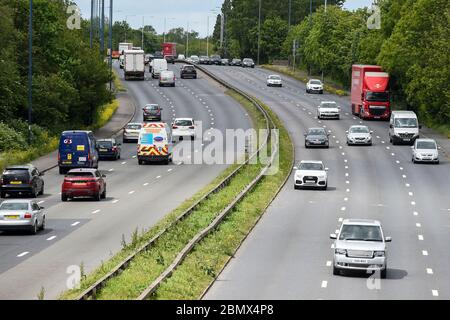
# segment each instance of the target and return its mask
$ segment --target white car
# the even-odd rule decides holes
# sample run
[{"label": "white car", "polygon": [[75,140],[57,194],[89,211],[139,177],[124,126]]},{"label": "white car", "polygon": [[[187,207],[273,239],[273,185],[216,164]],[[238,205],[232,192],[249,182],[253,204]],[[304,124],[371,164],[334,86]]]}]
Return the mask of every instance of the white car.
[{"label": "white car", "polygon": [[183,140],[186,136],[186,138],[190,138],[191,140],[195,140],[195,123],[193,119],[191,118],[176,118],[172,124],[172,135],[174,142],[178,137],[178,140]]},{"label": "white car", "polygon": [[142,127],[142,124],[140,123],[129,123],[124,127],[123,132],[123,143],[126,143],[130,141],[131,140],[137,141],[139,137],[140,132]]},{"label": "white car", "polygon": [[321,94],[323,94],[323,83],[320,81],[322,80],[314,79],[310,79],[306,85],[306,92],[308,93],[312,93],[317,92]]},{"label": "white car", "polygon": [[280,76],[278,75],[269,75],[267,78],[267,86],[272,87],[270,86],[275,86],[282,87],[282,80]]},{"label": "white car", "polygon": [[183,54],[179,54],[178,56],[178,60],[182,60],[181,61],[185,60],[185,56]]},{"label": "white car", "polygon": [[335,240],[333,248],[334,253],[333,266],[333,275],[339,275],[343,270],[352,271],[350,270],[359,271],[372,272],[377,271],[381,272],[381,278],[386,278],[387,274],[387,264],[386,243],[392,241],[391,237],[385,237],[381,226],[380,222],[375,220],[355,219],[344,219],[338,234],[331,234],[329,238]]},{"label": "white car", "polygon": [[323,101],[317,109],[317,115],[318,119],[340,119],[340,108],[335,101]]},{"label": "white car", "polygon": [[436,141],[432,139],[416,139],[415,144],[411,147],[412,151],[412,163],[424,162],[428,162],[432,163],[439,164],[439,151],[440,147],[438,147]]},{"label": "white car", "polygon": [[294,177],[294,188],[297,189],[308,187],[319,188],[323,190],[327,189],[328,182],[327,175],[328,168],[325,167],[322,161],[301,161],[299,165],[294,168],[295,172]]},{"label": "white car", "polygon": [[19,230],[27,231],[34,235],[40,230],[45,230],[45,217],[44,208],[39,206],[35,200],[4,200],[0,206],[0,231]]},{"label": "white car", "polygon": [[348,131],[346,131],[347,135],[347,145],[372,145],[372,131],[370,131],[368,127],[363,125],[355,125],[350,127]]},{"label": "white car", "polygon": [[159,79],[159,85],[160,87],[170,85],[168,86],[175,87],[175,80],[176,80],[174,72],[169,70],[165,70],[167,71],[161,71]]},{"label": "white car", "polygon": [[198,64],[200,63],[200,59],[197,55],[193,55],[189,58],[190,60],[193,64]]}]

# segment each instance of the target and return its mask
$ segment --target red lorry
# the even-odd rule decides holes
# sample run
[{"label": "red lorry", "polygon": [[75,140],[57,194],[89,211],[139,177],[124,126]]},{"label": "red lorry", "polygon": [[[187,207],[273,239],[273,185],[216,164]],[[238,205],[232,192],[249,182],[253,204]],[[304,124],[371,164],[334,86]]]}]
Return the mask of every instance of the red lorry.
[{"label": "red lorry", "polygon": [[352,84],[351,93],[352,113],[363,119],[374,119],[389,120],[391,112],[390,104],[389,81],[389,74],[383,71],[380,66],[366,65],[353,65],[352,70]]},{"label": "red lorry", "polygon": [[163,53],[164,57],[169,56],[173,56],[175,59],[177,54],[176,49],[176,43],[172,43],[168,42],[167,43],[163,43],[162,47],[163,49]]}]

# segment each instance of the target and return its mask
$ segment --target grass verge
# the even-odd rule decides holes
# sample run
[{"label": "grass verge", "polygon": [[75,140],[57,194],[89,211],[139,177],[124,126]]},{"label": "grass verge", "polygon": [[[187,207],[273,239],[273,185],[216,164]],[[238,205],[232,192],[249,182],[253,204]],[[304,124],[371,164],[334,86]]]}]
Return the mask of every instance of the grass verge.
[{"label": "grass verge", "polygon": [[114,70],[113,73],[113,81],[114,87],[116,92],[125,92],[127,91],[120,80],[120,78],[116,70]]},{"label": "grass verge", "polygon": [[[278,72],[291,77],[302,82],[306,84],[309,80],[309,79],[306,73],[301,71],[294,71],[290,68],[285,66],[267,65],[262,65],[262,68],[273,71]],[[326,79],[330,84],[325,83],[324,86],[325,91],[335,94],[339,96],[347,96],[348,92],[341,87],[336,84],[331,82],[331,81]]]},{"label": "grass verge", "polygon": [[112,117],[117,110],[119,106],[119,103],[117,99],[114,99],[113,101],[100,107],[99,110],[94,119],[94,124],[90,126],[90,129],[93,130],[98,129],[104,126]]},{"label": "grass verge", "polygon": [[[247,165],[232,180],[230,185],[213,195],[194,211],[189,217],[170,228],[150,250],[137,255],[128,268],[117,277],[111,279],[97,295],[97,299],[134,299],[158,276],[162,273],[194,235],[207,226],[241,191],[247,185],[254,179],[261,169],[261,165]],[[130,245],[126,245],[121,251],[90,274],[82,281],[79,289],[71,290],[62,294],[59,299],[73,299],[90,286],[108,273],[122,261],[146,243],[159,232],[169,226],[179,215],[196,202],[206,193],[213,189],[220,181],[236,169],[237,165],[232,165],[210,184],[168,215],[154,227],[139,236],[133,235],[134,240]],[[264,118],[253,105],[244,105],[252,119],[256,128],[265,128]],[[231,94],[241,102],[245,99],[235,94]]]},{"label": "grass verge", "polygon": [[289,136],[278,117],[266,106],[265,107],[280,130],[280,164],[278,173],[272,176],[265,176],[251,192],[239,203],[235,209],[219,226],[216,231],[212,233],[202,240],[175,271],[170,278],[163,282],[153,296],[153,300],[190,300],[199,298],[215,279],[263,214],[282,186],[291,172],[293,157],[293,146]]}]

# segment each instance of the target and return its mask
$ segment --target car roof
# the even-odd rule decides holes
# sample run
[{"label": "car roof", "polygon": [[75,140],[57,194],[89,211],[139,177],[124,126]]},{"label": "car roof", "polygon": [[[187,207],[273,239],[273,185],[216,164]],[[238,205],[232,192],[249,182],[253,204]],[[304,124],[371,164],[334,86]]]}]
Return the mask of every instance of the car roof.
[{"label": "car roof", "polygon": [[280,75],[276,74],[272,74],[267,77],[274,77],[272,76],[280,77]]},{"label": "car roof", "polygon": [[368,225],[381,226],[381,224],[378,220],[366,219],[344,219],[342,223],[348,225]]},{"label": "car roof", "polygon": [[320,81],[321,83],[321,80],[319,79],[309,79],[309,81]]},{"label": "car roof", "polygon": [[7,170],[28,170],[36,168],[33,165],[29,164],[25,165],[16,165],[8,166],[4,169]]},{"label": "car roof", "polygon": [[97,142],[111,142],[115,140],[114,138],[106,138],[102,139],[97,139]]},{"label": "car roof", "polygon": [[150,107],[155,106],[159,107],[159,104],[151,103],[153,104],[147,104],[143,107]]},{"label": "car roof", "polygon": [[69,172],[69,173],[73,172],[71,173],[78,173],[87,172],[94,173],[98,170],[97,169],[89,168],[79,168],[75,169],[71,169]]},{"label": "car roof", "polygon": [[337,102],[335,101],[321,101],[321,104],[337,104]]},{"label": "car roof", "polygon": [[11,199],[9,200],[5,200],[1,202],[3,203],[28,203],[35,202],[35,200],[29,199]]},{"label": "car roof", "polygon": [[317,160],[303,160],[299,163],[301,164],[306,163],[308,163],[323,164],[323,161]]},{"label": "car roof", "polygon": [[142,125],[142,123],[131,123],[131,122],[126,125]]},{"label": "car roof", "polygon": [[188,120],[193,121],[193,118],[175,118],[174,121]]},{"label": "car roof", "polygon": [[313,128],[308,128],[308,131],[315,130],[327,131],[323,128],[319,127],[311,127]]},{"label": "car roof", "polygon": [[416,118],[417,116],[415,112],[411,111],[392,111],[392,115],[395,117],[400,117],[398,118],[406,117],[410,118],[412,116]]},{"label": "car roof", "polygon": [[71,131],[66,131],[62,132],[63,136],[65,134],[79,134],[81,133],[86,134],[84,133],[88,134],[92,133],[92,131],[80,130],[73,130]]},{"label": "car roof", "polygon": [[428,138],[419,138],[421,139],[416,139],[417,142],[432,142],[436,143],[436,140]]}]

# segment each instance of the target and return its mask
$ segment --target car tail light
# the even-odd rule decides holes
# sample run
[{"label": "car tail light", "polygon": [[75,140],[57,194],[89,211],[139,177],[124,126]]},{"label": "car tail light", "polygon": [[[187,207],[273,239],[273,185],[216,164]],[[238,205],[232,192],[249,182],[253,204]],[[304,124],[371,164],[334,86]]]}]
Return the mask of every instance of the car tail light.
[{"label": "car tail light", "polygon": [[190,126],[189,129],[195,129],[195,127],[194,126]]},{"label": "car tail light", "polygon": [[178,129],[178,126],[174,126],[171,128],[175,129]]},{"label": "car tail light", "polygon": [[24,219],[31,219],[32,218],[32,214],[30,213],[25,213],[24,215]]},{"label": "car tail light", "polygon": [[112,151],[116,151],[117,149],[117,147],[115,145],[112,149]]}]

